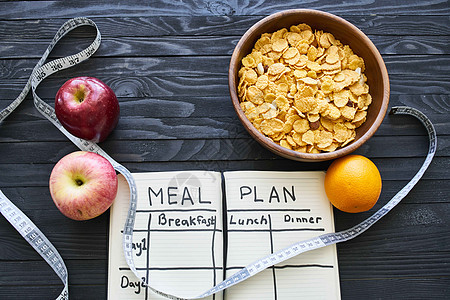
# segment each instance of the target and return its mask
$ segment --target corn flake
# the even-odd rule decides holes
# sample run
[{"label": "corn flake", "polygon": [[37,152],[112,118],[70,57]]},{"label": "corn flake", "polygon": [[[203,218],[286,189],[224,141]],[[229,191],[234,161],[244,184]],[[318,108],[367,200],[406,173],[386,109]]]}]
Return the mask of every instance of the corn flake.
[{"label": "corn flake", "polygon": [[352,142],[356,136],[356,129],[366,121],[368,108],[372,101],[367,82],[367,78],[364,74],[365,67],[364,60],[353,52],[349,45],[344,45],[331,34],[323,31],[313,31],[308,24],[299,24],[270,33],[265,33],[257,40],[251,53],[242,59],[242,66],[238,73],[239,83],[237,88],[241,109],[256,128],[274,142],[285,148],[299,152],[310,153],[331,152]]},{"label": "corn flake", "polygon": [[314,132],[310,130],[306,131],[302,136],[302,141],[309,145],[313,145],[314,143]]},{"label": "corn flake", "polygon": [[273,51],[280,52],[281,52],[287,48],[289,47],[288,42],[284,39],[278,39],[273,42],[272,47]]},{"label": "corn flake", "polygon": [[295,132],[300,133],[304,133],[310,129],[309,122],[305,119],[299,119],[293,123],[293,128]]},{"label": "corn flake", "polygon": [[333,93],[332,95],[333,103],[339,108],[346,106],[349,100],[349,91],[347,90],[341,90],[341,91]]},{"label": "corn flake", "polygon": [[277,107],[282,111],[286,111],[290,108],[290,104],[288,100],[285,96],[281,96],[280,94],[275,100]]},{"label": "corn flake", "polygon": [[275,133],[279,133],[283,130],[283,126],[284,124],[282,121],[275,118],[276,119],[267,119],[262,121],[260,127],[261,131],[265,134],[270,135],[268,136],[275,134]]},{"label": "corn flake", "polygon": [[308,97],[302,96],[298,93],[296,93],[294,97],[294,105],[300,112],[305,113],[311,111],[317,106],[317,102],[316,102],[314,97]]},{"label": "corn flake", "polygon": [[272,108],[269,109],[269,110],[262,114],[263,119],[271,119],[277,117],[278,113],[278,111],[272,107]]},{"label": "corn flake", "polygon": [[262,91],[255,86],[250,86],[247,90],[247,99],[255,104],[262,104],[264,101],[264,95]]}]

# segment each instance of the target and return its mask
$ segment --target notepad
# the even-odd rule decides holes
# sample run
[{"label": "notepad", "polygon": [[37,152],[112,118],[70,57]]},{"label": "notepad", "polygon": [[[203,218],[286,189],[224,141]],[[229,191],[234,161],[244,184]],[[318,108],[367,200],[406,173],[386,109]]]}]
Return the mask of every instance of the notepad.
[{"label": "notepad", "polygon": [[[162,172],[134,173],[138,195],[135,224],[133,232],[133,256],[140,278],[149,278],[151,286],[163,292],[189,298],[199,295],[254,261],[288,246],[298,241],[334,231],[334,224],[332,207],[326,197],[323,186],[325,172],[287,172],[253,171],[216,172],[204,171],[185,171],[181,172]],[[306,252],[267,269],[243,282],[205,299],[340,299],[340,295],[337,254],[335,244],[326,247]],[[129,189],[125,179],[119,175],[119,190],[110,213],[108,299],[165,299],[146,288],[128,267],[123,254],[122,233],[129,206]]]}]

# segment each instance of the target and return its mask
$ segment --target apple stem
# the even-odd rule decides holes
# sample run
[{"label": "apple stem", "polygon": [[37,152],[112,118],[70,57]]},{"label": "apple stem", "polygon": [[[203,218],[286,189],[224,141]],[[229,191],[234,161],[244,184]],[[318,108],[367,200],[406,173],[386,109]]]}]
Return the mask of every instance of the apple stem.
[{"label": "apple stem", "polygon": [[83,185],[84,182],[80,179],[75,179],[76,184],[79,186]]}]

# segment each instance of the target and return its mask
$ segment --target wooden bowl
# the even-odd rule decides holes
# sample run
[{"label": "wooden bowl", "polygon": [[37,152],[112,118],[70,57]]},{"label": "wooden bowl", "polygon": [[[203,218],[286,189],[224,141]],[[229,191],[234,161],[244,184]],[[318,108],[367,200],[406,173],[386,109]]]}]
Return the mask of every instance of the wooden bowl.
[{"label": "wooden bowl", "polygon": [[[242,37],[236,46],[231,58],[229,69],[229,89],[233,105],[242,123],[251,136],[269,150],[281,156],[289,159],[308,162],[329,160],[344,156],[354,151],[372,137],[382,122],[388,107],[390,88],[388,74],[383,60],[377,49],[368,37],[359,29],[347,21],[335,15],[321,11],[304,9],[293,9],[276,13],[264,18],[251,27]],[[247,118],[240,106],[237,91],[239,81],[238,72],[241,67],[241,59],[250,53],[255,43],[263,33],[271,33],[283,28],[288,28],[292,25],[297,25],[301,23],[305,23],[311,26],[313,30],[320,30],[331,33],[345,45],[349,45],[355,54],[363,58],[365,63],[365,69],[364,73],[368,79],[369,91],[373,99],[372,103],[369,107],[366,121],[356,131],[356,139],[344,147],[333,152],[316,154],[299,152],[282,147],[272,141],[256,129]]]}]

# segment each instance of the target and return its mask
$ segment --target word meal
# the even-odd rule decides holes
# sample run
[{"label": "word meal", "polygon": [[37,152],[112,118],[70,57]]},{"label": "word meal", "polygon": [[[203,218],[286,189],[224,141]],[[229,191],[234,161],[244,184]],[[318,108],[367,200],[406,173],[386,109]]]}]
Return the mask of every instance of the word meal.
[{"label": "word meal", "polygon": [[251,53],[242,59],[242,66],[238,73],[239,79],[238,92],[241,108],[254,127],[274,142],[285,148],[301,152],[310,153],[330,152],[346,145],[355,139],[356,129],[365,122],[368,108],[372,101],[366,81],[364,60],[353,52],[349,45],[344,45],[331,34],[323,31],[313,31],[308,24],[301,24],[290,27],[290,31],[284,28],[272,33],[265,33],[257,40]]}]

